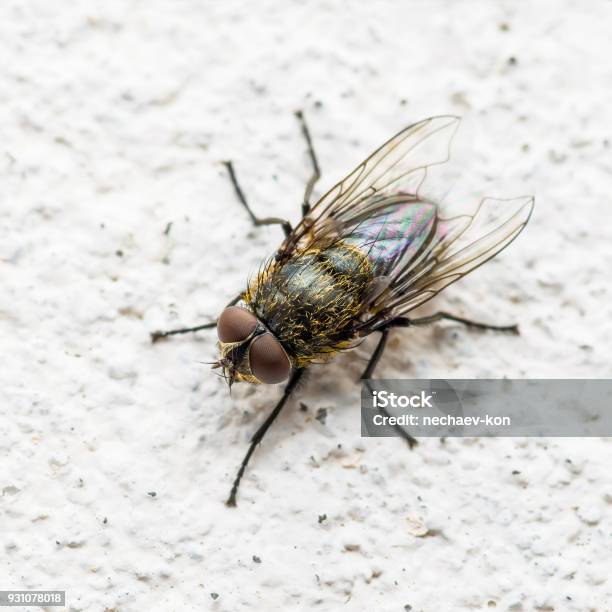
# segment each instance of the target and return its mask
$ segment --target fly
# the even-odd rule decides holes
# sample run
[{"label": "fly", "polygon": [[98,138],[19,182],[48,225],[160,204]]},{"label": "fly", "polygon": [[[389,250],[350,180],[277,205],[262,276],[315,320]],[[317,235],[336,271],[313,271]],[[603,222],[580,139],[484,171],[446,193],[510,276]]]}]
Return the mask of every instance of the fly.
[{"label": "fly", "polygon": [[[480,323],[444,312],[414,319],[407,315],[454,282],[495,256],[515,239],[529,221],[535,200],[530,196],[506,200],[483,199],[471,214],[447,215],[443,206],[422,193],[428,169],[448,161],[450,145],[460,121],[456,116],[434,116],[409,126],[391,138],[311,206],[312,191],[321,174],[308,127],[301,112],[296,112],[312,166],[312,174],[305,189],[301,219],[295,227],[279,217],[259,218],[253,213],[238,182],[232,162],[225,162],[234,191],[255,225],[281,225],[286,237],[274,255],[264,262],[244,292],[235,297],[213,323],[151,334],[153,342],[168,336],[217,327],[220,356],[212,367],[219,368],[230,386],[236,382],[275,384],[287,381],[282,397],[252,438],[225,504],[235,506],[239,485],[252,454],[284,406],[309,364],[325,362],[340,351],[351,348],[376,331],[380,339],[360,379],[371,379],[392,328],[428,325],[446,319],[479,329],[518,333],[517,325],[501,326]],[[417,441],[403,432],[411,446]]]}]

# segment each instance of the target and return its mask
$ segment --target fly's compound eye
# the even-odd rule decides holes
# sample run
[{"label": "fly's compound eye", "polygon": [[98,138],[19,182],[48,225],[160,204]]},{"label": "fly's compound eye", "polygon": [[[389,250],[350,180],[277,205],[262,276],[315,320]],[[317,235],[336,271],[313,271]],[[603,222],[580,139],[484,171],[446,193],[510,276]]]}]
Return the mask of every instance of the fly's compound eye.
[{"label": "fly's compound eye", "polygon": [[217,325],[217,331],[220,342],[227,343],[240,342],[245,340],[254,330],[257,324],[257,320],[254,314],[244,308],[237,306],[231,306],[224,309],[219,318]]},{"label": "fly's compound eye", "polygon": [[259,380],[266,384],[274,384],[282,382],[288,378],[291,370],[291,364],[283,348],[276,338],[271,333],[264,333],[253,340],[250,347],[249,354],[249,361],[252,374]]}]

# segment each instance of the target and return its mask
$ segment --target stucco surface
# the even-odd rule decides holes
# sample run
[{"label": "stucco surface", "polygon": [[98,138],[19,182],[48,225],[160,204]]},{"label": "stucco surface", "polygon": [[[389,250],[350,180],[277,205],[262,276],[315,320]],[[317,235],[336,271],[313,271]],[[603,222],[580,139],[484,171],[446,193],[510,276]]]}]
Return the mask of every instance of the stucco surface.
[{"label": "stucco surface", "polygon": [[[69,610],[375,610],[379,611],[548,610],[563,611],[610,610],[611,447],[608,439],[427,439],[411,452],[401,439],[361,439],[357,377],[372,347],[371,342],[312,372],[258,450],[243,483],[238,509],[222,505],[248,439],[280,394],[280,389],[236,385],[231,394],[205,363],[216,358],[215,330],[151,346],[150,330],[212,320],[282,239],[279,228],[254,228],[236,201],[220,161],[232,158],[254,210],[296,221],[309,164],[293,111],[305,109],[323,171],[319,195],[398,129],[425,116],[449,112],[465,118],[456,140],[459,174],[447,197],[460,193],[471,210],[481,196],[536,195],[536,211],[525,233],[498,258],[450,288],[423,312],[444,308],[477,319],[521,324],[520,337],[478,333],[450,324],[395,332],[377,373],[384,377],[495,378],[604,378],[609,376],[612,341],[610,278],[612,74],[609,2],[257,2],[161,1],[55,3],[3,1],[0,11],[0,176],[0,519],[1,531],[0,588],[65,588]],[[328,410],[325,425],[313,417],[322,406]]]}]

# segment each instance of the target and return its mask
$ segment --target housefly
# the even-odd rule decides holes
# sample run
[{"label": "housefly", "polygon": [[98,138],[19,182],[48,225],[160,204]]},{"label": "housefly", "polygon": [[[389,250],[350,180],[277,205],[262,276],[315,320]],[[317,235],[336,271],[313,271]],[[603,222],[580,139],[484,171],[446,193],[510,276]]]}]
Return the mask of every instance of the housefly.
[{"label": "housefly", "polygon": [[214,323],[151,334],[153,342],[170,335],[217,327],[220,357],[212,366],[221,370],[230,387],[234,382],[276,384],[286,382],[282,397],[252,438],[232,486],[226,505],[234,506],[240,481],[253,452],[278,415],[309,365],[326,361],[338,352],[355,346],[365,337],[376,332],[380,339],[361,377],[370,379],[393,328],[427,325],[445,319],[476,328],[518,333],[517,325],[501,326],[479,323],[443,312],[420,318],[408,317],[410,312],[471,271],[485,263],[511,243],[528,223],[535,202],[531,196],[507,200],[484,199],[471,213],[449,214],[443,204],[425,195],[424,187],[429,170],[449,160],[450,143],[460,122],[456,116],[435,116],[410,125],[392,137],[311,206],[311,194],[321,173],[307,124],[301,112],[296,112],[313,167],[302,205],[302,217],[295,227],[281,218],[259,218],[253,213],[239,185],[232,162],[225,162],[235,193],[256,226],[280,224],[286,236],[277,251],[263,263],[244,291],[231,301]]}]

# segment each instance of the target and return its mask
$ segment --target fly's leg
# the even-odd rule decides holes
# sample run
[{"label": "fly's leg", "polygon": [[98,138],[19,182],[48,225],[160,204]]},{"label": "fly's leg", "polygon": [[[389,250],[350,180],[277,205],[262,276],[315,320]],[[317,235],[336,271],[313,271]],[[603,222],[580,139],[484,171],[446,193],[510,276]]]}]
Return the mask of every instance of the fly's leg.
[{"label": "fly's leg", "polygon": [[[151,341],[153,343],[172,335],[177,335],[187,333],[201,331],[199,330],[211,329],[217,326],[217,321],[212,322],[197,326],[165,331],[155,331],[150,333]],[[234,306],[242,297],[241,293],[227,304],[227,307]]]},{"label": "fly's leg", "polygon": [[312,174],[307,183],[305,190],[302,208],[302,213],[303,217],[307,215],[310,209],[310,199],[315,185],[321,176],[320,169],[313,145],[310,133],[302,111],[298,109],[295,114],[299,121],[301,126],[301,130],[307,144],[308,152],[312,165]]},{"label": "fly's leg", "polygon": [[377,345],[364,371],[360,377],[361,380],[371,378],[374,371],[385,349],[390,329],[384,328],[381,331],[381,336]]},{"label": "fly's leg", "polygon": [[268,417],[255,433],[251,439],[249,447],[236,475],[226,505],[232,507],[236,507],[236,498],[239,486],[245,470],[254,451],[257,446],[262,440],[268,430],[281,411],[303,374],[304,369],[297,369],[292,375],[284,390],[283,395]]},{"label": "fly's leg", "polygon": [[195,332],[206,329],[210,329],[216,327],[217,323],[216,321],[213,322],[194,327],[177,329],[174,330],[150,332],[151,342],[154,343],[171,335],[175,335],[187,333],[191,332]]},{"label": "fly's leg", "polygon": [[238,199],[245,208],[249,215],[255,226],[270,225],[281,225],[285,234],[287,237],[291,234],[292,230],[291,224],[287,221],[276,217],[260,218],[255,215],[248,204],[245,196],[237,180],[233,165],[231,161],[224,161],[223,163],[226,167],[235,192]]},{"label": "fly's leg", "polygon": [[[389,329],[384,327],[381,331],[381,336],[377,345],[365,369],[360,378],[364,380],[370,379],[385,349],[389,333]],[[399,425],[394,425],[394,427],[399,434],[408,444],[411,450],[419,441],[409,434]],[[385,407],[377,406],[379,413],[386,417],[390,416]],[[366,383],[372,392],[369,382]]]},{"label": "fly's leg", "polygon": [[[450,314],[444,311],[441,311],[432,315],[420,318],[412,319],[405,317],[397,317],[386,322],[374,331],[381,331],[381,337],[360,379],[370,379],[384,351],[388,337],[390,328],[397,327],[406,327],[430,325],[441,320],[449,320],[461,323],[469,327],[477,329],[499,331],[519,335],[518,325],[499,326],[477,322]],[[411,436],[402,428],[396,425],[395,428],[408,443],[411,448],[417,444],[417,440]],[[380,412],[384,416],[389,416],[388,412],[383,407],[378,407]]]},{"label": "fly's leg", "polygon": [[400,317],[392,320],[385,324],[386,327],[400,327],[423,326],[432,324],[441,320],[448,320],[460,323],[475,329],[488,330],[511,333],[519,336],[519,329],[517,324],[504,326],[500,326],[477,322],[450,314],[444,311],[442,311],[432,315],[415,319]]}]

